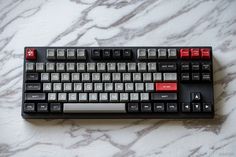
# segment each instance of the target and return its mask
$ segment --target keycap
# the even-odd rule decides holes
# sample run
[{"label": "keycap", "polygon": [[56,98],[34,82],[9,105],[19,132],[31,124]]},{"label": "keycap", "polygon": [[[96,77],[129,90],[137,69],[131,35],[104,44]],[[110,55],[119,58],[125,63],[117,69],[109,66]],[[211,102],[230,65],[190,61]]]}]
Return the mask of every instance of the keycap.
[{"label": "keycap", "polygon": [[125,90],[126,92],[130,92],[134,91],[134,83],[125,83]]},{"label": "keycap", "polygon": [[111,80],[111,73],[102,73],[102,81],[105,82],[110,82]]},{"label": "keycap", "polygon": [[118,72],[125,72],[126,70],[126,63],[117,63],[117,68]]},{"label": "keycap", "polygon": [[182,63],[181,64],[181,71],[189,71],[190,69],[189,63],[185,62],[184,62]]},{"label": "keycap", "polygon": [[103,90],[103,83],[94,83],[94,91],[97,92],[102,92]]},{"label": "keycap", "polygon": [[50,83],[43,83],[43,92],[51,92],[52,90],[52,84]]},{"label": "keycap", "polygon": [[165,104],[163,103],[154,103],[153,107],[154,105],[153,109],[154,107],[154,112],[165,112]]},{"label": "keycap", "polygon": [[94,63],[87,63],[87,72],[96,72],[96,64]]},{"label": "keycap", "polygon": [[115,49],[114,51],[113,49],[113,55],[112,53],[113,59],[121,59],[122,57],[122,53],[123,51],[119,49]]},{"label": "keycap", "polygon": [[[25,77],[26,81],[27,82],[38,81],[39,79],[38,73],[26,73],[26,79]],[[42,79],[42,78],[41,77],[41,79]]]},{"label": "keycap", "polygon": [[135,83],[135,92],[143,92],[144,90],[144,83]]},{"label": "keycap", "polygon": [[70,74],[68,73],[61,73],[61,82],[69,82],[70,80]]},{"label": "keycap", "polygon": [[133,73],[133,82],[141,82],[142,81],[142,77],[141,73]]},{"label": "keycap", "polygon": [[145,102],[145,101],[149,101],[150,100],[149,97],[149,93],[140,93],[140,101]]},{"label": "keycap", "polygon": [[150,103],[141,103],[141,112],[152,112],[152,104]]},{"label": "keycap", "polygon": [[26,48],[26,51],[25,56],[26,60],[36,60],[37,58],[37,53],[35,48]]},{"label": "keycap", "polygon": [[38,103],[37,106],[37,112],[48,112],[48,104],[46,103]]},{"label": "keycap", "polygon": [[191,107],[190,103],[184,103],[180,104],[182,105],[182,112],[191,112]]},{"label": "keycap", "polygon": [[63,60],[61,59],[66,59],[65,49],[57,49],[57,59]]},{"label": "keycap", "polygon": [[203,103],[203,112],[211,112],[212,110],[212,104],[210,103]]},{"label": "keycap", "polygon": [[108,93],[99,93],[99,101],[102,102],[108,102]]},{"label": "keycap", "polygon": [[163,81],[166,82],[176,82],[177,80],[177,73],[163,73]]},{"label": "keycap", "polygon": [[35,104],[36,103],[24,103],[24,109],[23,107],[24,112],[30,113],[31,112],[35,112],[36,111]]},{"label": "keycap", "polygon": [[42,101],[46,100],[46,96],[45,93],[25,93],[25,100],[28,101]]},{"label": "keycap", "polygon": [[119,94],[117,93],[110,93],[109,98],[110,98],[109,101],[112,102],[119,102]]},{"label": "keycap", "polygon": [[200,70],[200,66],[199,63],[192,63],[191,68],[192,66],[192,71],[199,71]]},{"label": "keycap", "polygon": [[56,92],[61,92],[62,90],[62,83],[54,83],[53,86],[53,91]]},{"label": "keycap", "polygon": [[177,93],[151,93],[151,100],[158,101],[165,101],[169,100],[172,101],[177,100]]},{"label": "keycap", "polygon": [[177,83],[155,83],[155,88],[156,92],[177,92]]},{"label": "keycap", "polygon": [[120,93],[120,97],[119,95],[120,99],[120,102],[128,102],[129,100],[129,94],[127,93]]},{"label": "keycap", "polygon": [[[79,102],[88,102],[88,94],[86,93],[78,93],[78,98]],[[65,108],[65,103],[64,106]]]},{"label": "keycap", "polygon": [[123,59],[128,60],[132,58],[132,49],[125,49],[123,52],[123,56],[122,54],[123,58]]},{"label": "keycap", "polygon": [[106,72],[106,64],[104,63],[97,63],[97,72]]},{"label": "keycap", "polygon": [[77,59],[80,60],[86,60],[87,58],[86,50],[84,49],[77,49]]},{"label": "keycap", "polygon": [[146,49],[138,49],[137,52],[137,59],[147,59],[147,54]]},{"label": "keycap", "polygon": [[125,107],[125,103],[64,103],[64,105],[63,112],[66,113],[124,113],[126,112]]},{"label": "keycap", "polygon": [[121,79],[121,73],[112,73],[112,81],[115,82],[121,82],[122,77]]},{"label": "keycap", "polygon": [[154,83],[145,83],[145,88],[146,92],[153,92],[154,90]]},{"label": "keycap", "polygon": [[71,78],[72,82],[79,82],[80,80],[80,73],[72,73],[72,74]]},{"label": "keycap", "polygon": [[25,90],[28,91],[40,91],[41,89],[41,84],[39,83],[26,83],[25,86]]},{"label": "keycap", "polygon": [[152,82],[152,73],[143,73],[143,82]]},{"label": "keycap", "polygon": [[204,81],[208,81],[206,82],[211,81],[211,74],[209,73],[202,73],[202,78],[200,78]]},{"label": "keycap", "polygon": [[62,107],[60,103],[51,103],[50,106],[50,112],[57,113],[62,111]]},{"label": "keycap", "polygon": [[192,73],[192,80],[195,81],[199,81],[200,79],[200,73]]},{"label": "keycap", "polygon": [[202,66],[202,71],[211,71],[211,64],[209,63],[202,63],[201,68]]},{"label": "keycap", "polygon": [[48,102],[56,102],[57,100],[57,93],[48,93]]},{"label": "keycap", "polygon": [[159,69],[158,67],[159,71],[176,71],[177,70],[177,66],[176,63],[159,63],[158,65]]},{"label": "keycap", "polygon": [[191,48],[190,51],[191,55],[191,59],[199,59],[200,57],[200,52],[199,48]]},{"label": "keycap", "polygon": [[[101,73],[92,73],[92,82],[101,82]],[[107,78],[104,76],[103,76],[104,78],[103,79]],[[104,73],[103,75],[105,75]],[[109,77],[108,75],[107,77]],[[110,76],[110,73],[109,74]],[[110,81],[110,80],[109,79],[109,81]]]},{"label": "keycap", "polygon": [[66,66],[66,71],[69,72],[75,72],[75,63],[67,63]]},{"label": "keycap", "polygon": [[181,48],[180,51],[180,58],[183,59],[189,59],[190,58],[189,49],[187,48]]},{"label": "keycap", "polygon": [[[65,72],[65,63],[57,63],[56,66],[56,71],[59,72]],[[47,71],[48,71],[48,70],[47,69]],[[50,72],[50,71],[49,70],[49,72]]]},{"label": "keycap", "polygon": [[66,102],[67,100],[67,93],[58,93],[58,102]]},{"label": "keycap", "polygon": [[192,103],[192,111],[195,112],[201,112],[201,103]]},{"label": "keycap", "polygon": [[102,51],[102,55],[103,59],[111,59],[112,55],[111,56],[112,50],[108,49],[105,49]]},{"label": "keycap", "polygon": [[178,110],[177,103],[167,103],[166,111],[169,112],[177,112]]},{"label": "keycap", "polygon": [[132,81],[131,77],[131,73],[123,73],[123,82],[131,82]]},{"label": "keycap", "polygon": [[136,63],[129,63],[127,64],[128,68],[128,72],[136,72]]},{"label": "keycap", "polygon": [[116,70],[116,63],[107,63],[107,71],[110,72],[115,72]]},{"label": "keycap", "polygon": [[92,92],[93,90],[93,84],[91,83],[84,83],[84,92]]},{"label": "keycap", "polygon": [[162,73],[153,73],[153,80],[154,82],[158,82],[162,81]]},{"label": "keycap", "polygon": [[52,60],[56,59],[55,49],[47,49],[47,58],[48,60]]},{"label": "keycap", "polygon": [[67,49],[67,59],[73,60],[76,59],[76,54],[75,49]]},{"label": "keycap", "polygon": [[46,72],[55,72],[55,63],[46,63]]},{"label": "keycap", "polygon": [[98,93],[89,93],[89,102],[98,102],[99,101],[98,98]]},{"label": "keycap", "polygon": [[128,112],[139,112],[139,104],[137,103],[128,103],[127,107],[128,105]]},{"label": "keycap", "polygon": [[156,49],[148,49],[148,57],[146,58],[151,59],[156,59],[157,58],[157,54]]},{"label": "keycap", "polygon": [[191,101],[200,101],[201,99],[201,93],[197,92],[192,92],[191,95]]},{"label": "keycap", "polygon": [[146,63],[138,63],[138,71],[141,72],[146,72],[147,71],[147,67]]},{"label": "keycap", "polygon": [[86,67],[85,63],[77,63],[77,72],[85,72],[86,68]]},{"label": "keycap", "polygon": [[64,92],[72,92],[72,83],[64,83],[64,88],[63,86]]},{"label": "keycap", "polygon": [[190,79],[190,74],[188,73],[181,73],[181,81],[189,81]]},{"label": "keycap", "polygon": [[104,86],[104,91],[107,92],[112,92],[113,90],[113,83],[105,83]]},{"label": "keycap", "polygon": [[173,48],[172,49],[168,49],[168,59],[177,59],[177,50]]},{"label": "keycap", "polygon": [[150,62],[152,63],[148,63],[148,71],[151,72],[156,72],[157,70],[157,64],[154,62]]},{"label": "keycap", "polygon": [[211,59],[210,49],[208,48],[202,48],[201,50],[200,48],[201,54],[201,59],[203,59],[207,60]]},{"label": "keycap", "polygon": [[44,72],[45,71],[45,67],[44,63],[36,63],[36,72]]},{"label": "keycap", "polygon": [[35,63],[26,63],[26,69],[25,67],[26,71],[27,72],[34,72],[35,70]]},{"label": "keycap", "polygon": [[162,49],[158,49],[158,59],[166,59],[167,57],[167,53],[166,49],[160,48]]},{"label": "keycap", "polygon": [[130,101],[133,102],[138,102],[139,100],[139,93],[130,93]]}]

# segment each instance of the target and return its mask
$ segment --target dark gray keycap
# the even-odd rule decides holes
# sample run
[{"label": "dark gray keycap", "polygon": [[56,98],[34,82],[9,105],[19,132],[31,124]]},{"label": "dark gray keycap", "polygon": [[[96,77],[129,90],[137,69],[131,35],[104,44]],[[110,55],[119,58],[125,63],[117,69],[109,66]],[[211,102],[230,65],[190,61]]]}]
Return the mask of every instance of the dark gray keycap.
[{"label": "dark gray keycap", "polygon": [[66,67],[67,72],[75,72],[75,63],[68,63],[67,62]]},{"label": "dark gray keycap", "polygon": [[47,49],[47,59],[50,60],[56,59],[55,50],[56,49]]},{"label": "dark gray keycap", "polygon": [[156,49],[148,49],[148,59],[157,59],[157,54]]},{"label": "dark gray keycap", "polygon": [[25,91],[40,91],[41,89],[41,84],[39,83],[26,83],[25,86]]},{"label": "dark gray keycap", "polygon": [[56,102],[57,100],[57,93],[48,93],[48,102]]},{"label": "dark gray keycap", "polygon": [[57,49],[57,59],[66,59],[65,49]]},{"label": "dark gray keycap", "polygon": [[70,60],[76,59],[75,49],[67,49],[67,59],[72,59]]},{"label": "dark gray keycap", "polygon": [[67,100],[67,93],[58,93],[58,102],[66,102]]},{"label": "dark gray keycap", "polygon": [[49,108],[48,110],[48,103],[38,103],[37,106],[37,112],[48,112]]},{"label": "dark gray keycap", "polygon": [[26,69],[25,67],[26,71],[27,72],[34,72],[35,70],[35,63],[26,63]]},{"label": "dark gray keycap", "polygon": [[45,64],[43,63],[36,63],[36,72],[44,72],[45,70]]},{"label": "dark gray keycap", "polygon": [[177,100],[177,93],[151,93],[151,100],[155,100],[153,101],[157,100],[161,101],[170,100]]},{"label": "dark gray keycap", "polygon": [[147,54],[146,49],[138,49],[137,52],[137,59],[147,59]]},{"label": "dark gray keycap", "polygon": [[51,73],[51,82],[59,82],[60,80],[60,74],[58,73]]},{"label": "dark gray keycap", "polygon": [[87,56],[86,58],[86,50],[84,49],[77,49],[77,59],[80,60],[86,60]]},{"label": "dark gray keycap", "polygon": [[174,49],[168,49],[168,59],[177,59],[177,50],[173,48]]},{"label": "dark gray keycap", "polygon": [[25,100],[28,101],[42,101],[46,100],[46,96],[45,93],[25,93]]},{"label": "dark gray keycap", "polygon": [[85,72],[86,68],[86,67],[85,63],[77,63],[77,72]]},{"label": "dark gray keycap", "polygon": [[166,59],[167,57],[167,53],[166,49],[158,49],[158,59]]},{"label": "dark gray keycap", "polygon": [[38,81],[39,80],[39,76],[38,73],[26,73],[26,79],[25,77],[26,81],[30,81],[28,82],[33,81]]},{"label": "dark gray keycap", "polygon": [[35,104],[36,103],[24,103],[24,112],[31,113],[31,112],[35,112],[36,109]]},{"label": "dark gray keycap", "polygon": [[65,63],[56,63],[56,71],[59,72],[65,72]]}]

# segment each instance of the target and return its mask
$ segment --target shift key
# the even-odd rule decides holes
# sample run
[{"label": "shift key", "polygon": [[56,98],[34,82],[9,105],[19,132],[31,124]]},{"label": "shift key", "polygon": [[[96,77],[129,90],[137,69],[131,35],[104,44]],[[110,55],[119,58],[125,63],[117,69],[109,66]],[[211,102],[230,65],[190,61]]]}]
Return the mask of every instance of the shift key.
[{"label": "shift key", "polygon": [[155,100],[162,101],[167,101],[165,100],[169,101],[168,100],[172,101],[173,100],[177,100],[177,93],[151,93],[151,100],[157,101]]},{"label": "shift key", "polygon": [[42,101],[46,100],[46,96],[45,93],[25,93],[25,100],[28,101]]}]

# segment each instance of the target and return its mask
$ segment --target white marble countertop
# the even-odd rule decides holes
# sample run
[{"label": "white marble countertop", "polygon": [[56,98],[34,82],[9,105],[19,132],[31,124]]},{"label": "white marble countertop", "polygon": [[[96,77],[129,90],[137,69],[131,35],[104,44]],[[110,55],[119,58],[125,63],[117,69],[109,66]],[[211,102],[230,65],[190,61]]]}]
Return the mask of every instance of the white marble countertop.
[{"label": "white marble countertop", "polygon": [[[86,157],[109,157],[113,156],[142,157],[166,156],[183,157],[187,156],[202,157],[209,156],[236,157],[236,51],[236,0],[125,0],[36,0],[0,0],[0,157],[37,157],[50,156],[63,157],[67,156]],[[214,52],[214,78],[216,118],[212,120],[98,120],[33,120],[27,121],[21,118],[21,102],[23,50],[24,46],[113,46],[124,45],[129,46],[144,45],[149,46],[178,45],[212,45]]]}]

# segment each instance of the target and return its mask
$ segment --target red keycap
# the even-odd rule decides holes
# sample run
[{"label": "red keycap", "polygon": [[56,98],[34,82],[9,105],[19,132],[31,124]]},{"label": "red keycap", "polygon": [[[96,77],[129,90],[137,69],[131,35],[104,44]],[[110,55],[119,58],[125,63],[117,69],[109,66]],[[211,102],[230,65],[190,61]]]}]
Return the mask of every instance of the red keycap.
[{"label": "red keycap", "polygon": [[210,53],[210,49],[208,48],[202,48],[201,51],[201,58],[204,59],[209,60],[211,58]]},{"label": "red keycap", "polygon": [[200,57],[200,52],[199,48],[192,48],[191,50],[190,48],[191,55],[191,59],[199,59]]},{"label": "red keycap", "polygon": [[180,49],[180,58],[183,59],[189,59],[189,49],[185,48],[181,48],[183,49]]},{"label": "red keycap", "polygon": [[177,83],[155,83],[155,86],[156,92],[177,92]]},{"label": "red keycap", "polygon": [[26,60],[36,60],[37,56],[36,49],[32,48],[27,48],[26,51]]}]

